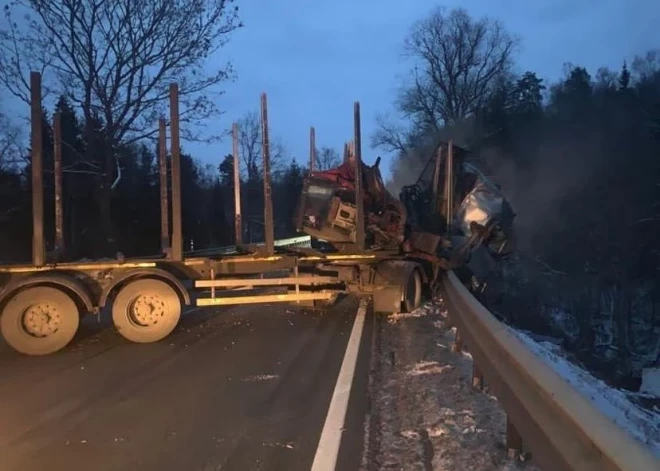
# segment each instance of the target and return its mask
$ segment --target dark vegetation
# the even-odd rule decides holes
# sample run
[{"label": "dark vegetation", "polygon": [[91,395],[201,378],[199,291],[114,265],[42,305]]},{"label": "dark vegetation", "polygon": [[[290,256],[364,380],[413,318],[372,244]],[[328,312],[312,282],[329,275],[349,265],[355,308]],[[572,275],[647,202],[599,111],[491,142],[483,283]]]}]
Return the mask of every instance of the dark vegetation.
[{"label": "dark vegetation", "polygon": [[660,50],[622,61],[619,70],[600,69],[591,72],[580,66],[566,63],[563,80],[547,84],[533,71],[521,71],[514,63],[518,40],[507,33],[500,23],[487,19],[473,19],[463,10],[436,9],[426,18],[413,26],[404,47],[416,64],[410,81],[403,86],[395,104],[402,118],[399,125],[383,120],[373,143],[396,152],[391,188],[395,191],[416,176],[438,139],[450,137],[475,151],[476,162],[502,186],[517,214],[516,227],[518,252],[478,293],[490,309],[520,327],[564,338],[565,345],[593,370],[615,383],[635,387],[644,367],[657,365],[660,358],[660,128]]},{"label": "dark vegetation", "polygon": [[[160,252],[160,212],[157,143],[143,142],[117,146],[116,156],[117,168],[113,169],[113,188],[111,194],[113,244],[108,244],[108,235],[100,221],[99,200],[99,159],[89,155],[79,119],[66,98],[62,97],[55,108],[61,117],[62,134],[64,233],[67,260],[117,256],[109,246],[117,247],[126,256],[152,255]],[[233,157],[227,154],[218,166],[204,165],[184,151],[181,158],[182,205],[185,251],[234,244],[234,206]],[[29,150],[7,142],[6,158],[0,161],[0,260],[5,262],[30,261],[32,231]],[[244,241],[259,242],[263,240],[263,186],[260,124],[256,113],[249,113],[239,123],[239,137],[242,179],[241,183]],[[294,237],[293,214],[306,169],[287,155],[281,145],[273,145],[271,149],[276,238]],[[45,232],[49,251],[53,248],[54,224],[53,132],[49,113],[45,111],[43,144],[45,199]],[[333,149],[321,149],[316,152],[322,157],[318,162],[321,169],[338,163],[338,154]]]}]

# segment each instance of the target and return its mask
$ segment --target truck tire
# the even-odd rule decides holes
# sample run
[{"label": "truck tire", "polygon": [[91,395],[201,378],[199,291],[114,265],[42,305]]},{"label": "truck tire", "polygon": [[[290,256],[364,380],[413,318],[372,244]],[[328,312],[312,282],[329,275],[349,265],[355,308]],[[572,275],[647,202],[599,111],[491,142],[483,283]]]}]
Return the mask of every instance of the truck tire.
[{"label": "truck tire", "polygon": [[0,320],[0,329],[5,340],[13,349],[26,355],[37,356],[51,354],[65,347],[74,337],[78,329],[80,321],[80,312],[74,300],[65,292],[59,289],[47,286],[33,286],[18,292],[9,299],[4,308]]},{"label": "truck tire", "polygon": [[420,307],[422,295],[422,280],[418,269],[412,269],[403,290],[402,308],[403,312],[408,313],[412,312]]},{"label": "truck tire", "polygon": [[174,330],[178,323],[181,315],[181,302],[175,290],[165,282],[154,279],[142,279],[131,282],[123,287],[114,300],[112,311],[113,323],[120,334],[128,340],[138,343],[149,343],[158,341],[166,337]]}]

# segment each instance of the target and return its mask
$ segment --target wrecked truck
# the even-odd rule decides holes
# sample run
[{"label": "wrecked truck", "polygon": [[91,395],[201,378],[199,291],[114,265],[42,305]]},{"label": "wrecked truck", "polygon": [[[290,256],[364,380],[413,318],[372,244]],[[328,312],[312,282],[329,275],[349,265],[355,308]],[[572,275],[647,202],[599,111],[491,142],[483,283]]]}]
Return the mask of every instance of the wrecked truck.
[{"label": "wrecked truck", "polygon": [[[459,270],[479,279],[484,279],[500,259],[510,253],[513,248],[513,222],[515,214],[499,187],[468,161],[470,152],[449,142],[443,142],[428,160],[417,180],[401,189],[399,197],[395,198],[385,187],[380,170],[380,156],[372,166],[361,163],[361,173],[364,219],[364,250],[384,256],[396,257],[423,262],[430,267],[431,285],[442,270]],[[355,156],[349,154],[338,168],[310,173],[304,182],[297,218],[297,230],[321,242],[329,250],[340,252],[355,252],[358,230]]]}]

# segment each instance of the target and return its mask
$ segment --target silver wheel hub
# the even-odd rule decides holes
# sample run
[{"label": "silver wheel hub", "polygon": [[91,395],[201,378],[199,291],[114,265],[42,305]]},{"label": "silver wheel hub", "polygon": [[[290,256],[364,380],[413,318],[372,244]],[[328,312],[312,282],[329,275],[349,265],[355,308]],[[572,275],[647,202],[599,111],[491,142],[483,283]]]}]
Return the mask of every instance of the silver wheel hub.
[{"label": "silver wheel hub", "polygon": [[61,322],[61,317],[58,309],[56,305],[48,302],[41,302],[30,306],[24,311],[22,321],[25,331],[29,334],[35,337],[46,337],[53,334],[59,329]]},{"label": "silver wheel hub", "polygon": [[131,303],[129,307],[129,315],[132,321],[141,326],[147,326],[156,324],[163,316],[165,312],[165,303],[160,297],[152,295],[138,295]]}]

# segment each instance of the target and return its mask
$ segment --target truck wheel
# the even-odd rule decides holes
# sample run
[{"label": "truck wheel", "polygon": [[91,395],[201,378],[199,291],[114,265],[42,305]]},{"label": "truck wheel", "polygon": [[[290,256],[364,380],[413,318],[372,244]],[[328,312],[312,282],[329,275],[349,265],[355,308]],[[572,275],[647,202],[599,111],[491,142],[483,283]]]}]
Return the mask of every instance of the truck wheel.
[{"label": "truck wheel", "polygon": [[5,305],[0,321],[0,328],[5,341],[13,348],[22,354],[37,356],[53,353],[65,347],[73,338],[78,330],[80,319],[80,312],[74,300],[62,290],[46,286],[38,286],[28,288],[15,294]]},{"label": "truck wheel", "polygon": [[418,270],[414,269],[410,274],[403,291],[402,310],[408,313],[413,311],[421,305],[422,289],[422,283],[421,276]]},{"label": "truck wheel", "polygon": [[113,304],[112,313],[113,322],[119,333],[128,340],[139,343],[147,343],[159,341],[169,335],[177,325],[181,315],[181,302],[175,290],[163,281],[152,279],[142,279],[130,283],[123,288],[116,297]]}]

